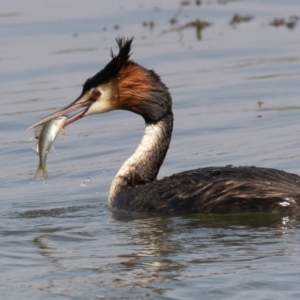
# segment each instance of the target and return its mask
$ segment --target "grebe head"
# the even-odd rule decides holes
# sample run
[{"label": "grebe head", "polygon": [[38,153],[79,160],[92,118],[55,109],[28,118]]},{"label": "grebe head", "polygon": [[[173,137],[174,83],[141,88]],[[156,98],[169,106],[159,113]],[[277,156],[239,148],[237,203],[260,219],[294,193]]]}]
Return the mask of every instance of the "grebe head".
[{"label": "grebe head", "polygon": [[85,116],[93,114],[98,114],[120,109],[131,111],[140,115],[145,119],[146,123],[154,123],[162,119],[166,114],[171,112],[172,108],[172,100],[167,88],[162,82],[157,74],[153,71],[145,69],[130,59],[131,44],[133,39],[118,38],[117,41],[119,48],[119,53],[116,55],[111,52],[111,61],[100,71],[90,78],[84,83],[82,91],[79,97],[69,105],[42,119],[27,128],[28,129],[41,125],[49,120],[83,108],[85,108],[68,119],[65,125],[67,125]]}]

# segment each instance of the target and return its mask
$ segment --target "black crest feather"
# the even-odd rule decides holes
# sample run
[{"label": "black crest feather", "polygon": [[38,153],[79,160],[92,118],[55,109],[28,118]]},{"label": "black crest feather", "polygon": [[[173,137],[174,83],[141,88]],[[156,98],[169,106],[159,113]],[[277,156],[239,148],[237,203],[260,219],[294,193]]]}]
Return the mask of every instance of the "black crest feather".
[{"label": "black crest feather", "polygon": [[82,94],[94,87],[102,83],[108,82],[113,78],[117,76],[119,72],[123,67],[126,62],[129,61],[130,56],[131,46],[133,39],[117,38],[116,40],[119,47],[119,52],[116,56],[111,50],[111,56],[112,58],[110,62],[101,70],[92,77],[86,80],[83,86]]}]

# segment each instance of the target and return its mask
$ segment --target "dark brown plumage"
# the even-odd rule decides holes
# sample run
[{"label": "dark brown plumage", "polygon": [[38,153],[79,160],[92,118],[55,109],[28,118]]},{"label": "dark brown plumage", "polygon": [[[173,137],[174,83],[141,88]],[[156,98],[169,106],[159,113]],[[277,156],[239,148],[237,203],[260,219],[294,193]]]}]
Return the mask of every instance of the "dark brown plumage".
[{"label": "dark brown plumage", "polygon": [[274,169],[253,167],[239,167],[227,166],[225,167],[209,167],[186,171],[147,184],[125,189],[117,198],[114,204],[114,208],[121,210],[134,211],[141,213],[168,214],[207,213],[275,212],[294,212],[299,209],[300,199],[300,176],[288,173]]}]

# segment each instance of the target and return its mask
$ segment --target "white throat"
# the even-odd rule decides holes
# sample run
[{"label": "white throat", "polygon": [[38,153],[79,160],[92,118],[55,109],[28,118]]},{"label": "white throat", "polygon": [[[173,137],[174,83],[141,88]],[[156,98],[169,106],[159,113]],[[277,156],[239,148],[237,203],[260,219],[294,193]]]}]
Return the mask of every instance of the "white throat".
[{"label": "white throat", "polygon": [[132,156],[128,159],[127,159],[118,172],[113,181],[110,188],[108,204],[111,205],[119,192],[132,185],[132,183],[138,185],[139,181],[144,184],[155,180],[161,164],[164,158],[169,145],[171,135],[166,127],[166,124],[163,119],[155,124],[146,125],[145,132],[141,142]]}]

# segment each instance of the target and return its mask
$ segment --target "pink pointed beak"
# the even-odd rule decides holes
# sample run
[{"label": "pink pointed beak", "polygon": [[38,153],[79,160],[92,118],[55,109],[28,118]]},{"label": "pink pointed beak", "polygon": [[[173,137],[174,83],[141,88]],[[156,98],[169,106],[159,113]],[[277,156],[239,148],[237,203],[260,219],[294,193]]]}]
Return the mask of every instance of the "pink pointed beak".
[{"label": "pink pointed beak", "polygon": [[80,102],[79,103],[77,98],[76,100],[67,106],[44,118],[36,122],[27,128],[26,130],[42,125],[48,121],[57,117],[62,116],[79,109],[84,107],[86,108],[71,117],[66,120],[65,126],[69,125],[70,124],[83,117],[93,102],[89,101]]}]

